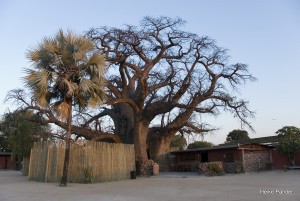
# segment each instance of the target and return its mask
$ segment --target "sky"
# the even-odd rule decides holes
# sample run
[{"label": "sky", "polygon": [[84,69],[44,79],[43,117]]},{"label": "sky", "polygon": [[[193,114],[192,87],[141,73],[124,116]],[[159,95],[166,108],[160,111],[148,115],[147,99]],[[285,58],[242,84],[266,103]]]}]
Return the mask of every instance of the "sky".
[{"label": "sky", "polygon": [[[249,101],[250,107],[255,113],[256,118],[251,120],[255,133],[246,128],[242,128],[248,131],[251,138],[275,135],[276,131],[284,126],[293,126],[300,127],[300,27],[300,1],[296,0],[210,0],[189,0],[185,1],[175,0],[153,0],[149,1],[133,0],[128,1],[120,0],[103,1],[89,0],[53,0],[49,1],[27,0],[0,0],[0,65],[1,71],[0,88],[0,115],[4,114],[8,109],[13,110],[12,104],[3,102],[8,91],[17,88],[25,88],[21,78],[25,76],[24,69],[31,66],[26,56],[26,52],[47,36],[52,36],[61,28],[65,30],[70,29],[77,33],[81,34],[93,27],[109,26],[114,27],[120,27],[125,24],[132,24],[137,25],[144,16],[160,17],[158,16],[179,17],[187,22],[183,30],[201,35],[206,35],[216,40],[218,46],[228,49],[232,64],[238,62],[248,64],[250,72],[257,78],[256,82],[249,83],[240,87],[239,96]],[[219,117],[203,118],[204,121],[220,129],[212,135],[205,136],[204,140],[210,141],[216,144],[223,143],[226,139],[227,134],[232,130],[241,128],[240,122],[229,114],[221,114]]]}]

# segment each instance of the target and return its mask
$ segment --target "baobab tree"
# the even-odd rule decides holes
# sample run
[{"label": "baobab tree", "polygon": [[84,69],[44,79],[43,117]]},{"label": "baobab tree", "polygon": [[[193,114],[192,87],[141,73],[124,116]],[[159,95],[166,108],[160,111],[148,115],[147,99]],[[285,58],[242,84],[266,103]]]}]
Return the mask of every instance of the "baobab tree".
[{"label": "baobab tree", "polygon": [[[206,36],[201,36],[180,30],[185,21],[178,18],[174,19],[166,17],[153,18],[145,17],[141,22],[140,26],[127,25],[124,29],[104,27],[90,30],[87,34],[97,45],[98,50],[105,54],[111,70],[107,75],[108,83],[108,100],[106,104],[111,105],[85,123],[87,125],[97,118],[108,115],[114,120],[116,133],[125,143],[135,143],[136,159],[147,160],[146,143],[150,148],[151,158],[156,158],[168,148],[172,138],[179,131],[194,131],[201,132],[208,131],[195,124],[191,117],[195,114],[216,113],[220,108],[232,113],[245,124],[251,127],[247,119],[254,115],[248,108],[246,101],[237,98],[229,92],[229,87],[236,88],[247,81],[252,81],[256,79],[248,72],[248,66],[242,63],[230,64],[226,50],[217,46],[215,41]],[[161,117],[161,124],[157,126],[151,126],[151,121]]]},{"label": "baobab tree", "polygon": [[[123,28],[104,27],[90,29],[86,34],[96,45],[97,51],[105,55],[110,69],[105,74],[107,82],[107,98],[105,103],[108,107],[102,107],[97,111],[86,113],[79,113],[80,121],[71,127],[72,133],[90,140],[109,138],[116,142],[134,143],[137,160],[148,160],[147,146],[150,150],[150,156],[153,160],[166,152],[174,135],[179,132],[184,133],[202,133],[212,130],[195,121],[195,116],[209,114],[218,115],[220,110],[230,112],[244,124],[250,127],[249,118],[253,116],[253,112],[248,109],[248,102],[236,97],[235,91],[240,85],[256,79],[248,71],[248,65],[240,63],[231,64],[226,49],[217,46],[214,40],[206,36],[201,36],[181,30],[184,24],[183,20],[176,18],[161,17],[157,18],[145,17],[141,22],[140,26],[127,25]],[[114,128],[113,133],[104,132],[100,128],[99,119],[108,116],[113,120]],[[45,108],[38,111],[48,117],[48,123],[55,123],[63,128],[67,125],[56,118]],[[9,96],[20,100],[26,107],[33,108],[32,104],[24,99],[23,91],[13,91]]]}]

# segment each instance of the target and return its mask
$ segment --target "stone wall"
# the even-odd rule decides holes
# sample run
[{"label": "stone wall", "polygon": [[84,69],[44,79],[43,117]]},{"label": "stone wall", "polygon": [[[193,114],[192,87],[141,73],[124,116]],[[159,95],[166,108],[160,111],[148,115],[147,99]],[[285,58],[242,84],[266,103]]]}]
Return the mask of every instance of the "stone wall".
[{"label": "stone wall", "polygon": [[242,161],[238,160],[237,160],[232,163],[223,162],[223,167],[225,171],[225,173],[230,173],[249,172],[253,172],[257,171],[264,170],[268,169],[268,165],[270,162],[270,156],[268,152],[269,151],[254,151],[252,152],[246,151],[244,155],[244,161],[245,167],[244,171],[243,168]]},{"label": "stone wall", "polygon": [[225,162],[223,162],[223,168],[226,174],[227,173],[238,173],[243,171],[242,168],[242,162],[240,161],[235,161],[231,163]]},{"label": "stone wall", "polygon": [[159,174],[159,166],[156,162],[153,166],[153,176],[158,176]]},{"label": "stone wall", "polygon": [[136,162],[136,171],[138,176],[147,176],[158,175],[159,173],[159,165],[152,160],[139,160],[137,161]]},{"label": "stone wall", "polygon": [[268,165],[270,162],[270,156],[268,152],[258,152],[255,151],[251,152],[245,153],[244,157],[245,165],[245,172],[252,172],[257,171],[264,170],[268,169]]},{"label": "stone wall", "polygon": [[198,161],[180,161],[182,162],[178,162],[175,167],[176,167],[175,171],[182,172],[198,172],[198,167],[200,162]]}]

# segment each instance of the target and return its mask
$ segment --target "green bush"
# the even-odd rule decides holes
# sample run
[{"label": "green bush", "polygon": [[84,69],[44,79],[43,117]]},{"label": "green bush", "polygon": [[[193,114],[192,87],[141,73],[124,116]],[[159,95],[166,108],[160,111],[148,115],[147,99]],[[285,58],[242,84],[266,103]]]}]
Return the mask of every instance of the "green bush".
[{"label": "green bush", "polygon": [[84,171],[84,182],[85,184],[92,183],[93,183],[92,178],[92,168],[85,168]]},{"label": "green bush", "polygon": [[188,145],[187,149],[195,149],[204,148],[211,147],[214,145],[210,142],[204,141],[196,141]]},{"label": "green bush", "polygon": [[222,167],[221,167],[216,163],[210,163],[208,167],[209,171],[210,169],[209,173],[209,176],[219,176],[224,175],[224,171],[223,171]]},{"label": "green bush", "polygon": [[269,162],[271,163],[267,163],[267,165],[266,163],[267,169],[272,170],[273,164],[274,163]]}]

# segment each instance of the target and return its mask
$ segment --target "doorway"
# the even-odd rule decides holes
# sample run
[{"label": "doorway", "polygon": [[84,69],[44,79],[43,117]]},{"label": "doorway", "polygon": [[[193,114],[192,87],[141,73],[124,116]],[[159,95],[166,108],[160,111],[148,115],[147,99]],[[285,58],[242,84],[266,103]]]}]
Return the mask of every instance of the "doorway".
[{"label": "doorway", "polygon": [[202,152],[201,153],[201,162],[208,162],[208,152],[206,151]]}]

